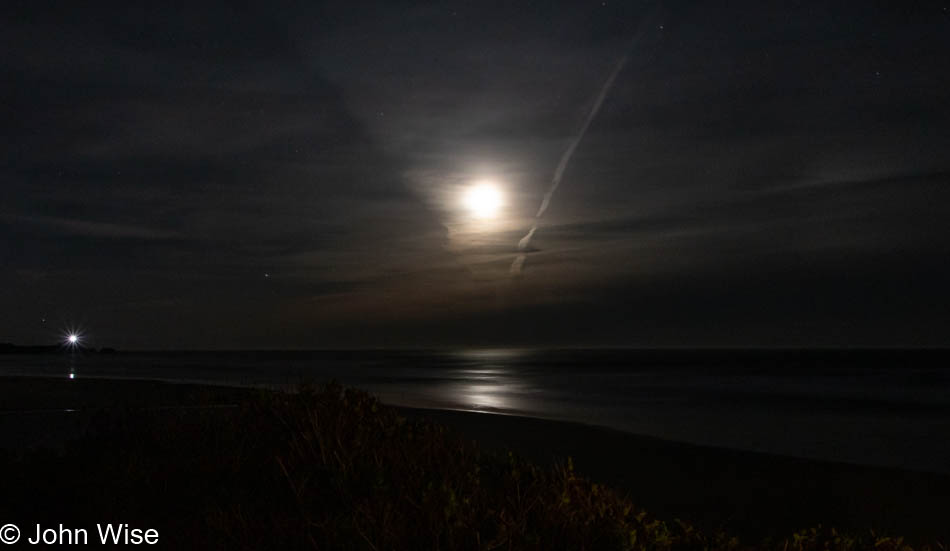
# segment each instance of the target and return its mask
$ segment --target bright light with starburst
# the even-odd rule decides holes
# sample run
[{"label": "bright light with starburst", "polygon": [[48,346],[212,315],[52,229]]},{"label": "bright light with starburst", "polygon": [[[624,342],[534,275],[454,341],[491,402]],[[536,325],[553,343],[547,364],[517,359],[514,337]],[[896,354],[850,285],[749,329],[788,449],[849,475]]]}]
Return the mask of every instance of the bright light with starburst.
[{"label": "bright light with starburst", "polygon": [[74,331],[70,331],[65,335],[64,342],[65,345],[72,348],[76,348],[80,345],[82,340],[82,336],[78,332]]}]

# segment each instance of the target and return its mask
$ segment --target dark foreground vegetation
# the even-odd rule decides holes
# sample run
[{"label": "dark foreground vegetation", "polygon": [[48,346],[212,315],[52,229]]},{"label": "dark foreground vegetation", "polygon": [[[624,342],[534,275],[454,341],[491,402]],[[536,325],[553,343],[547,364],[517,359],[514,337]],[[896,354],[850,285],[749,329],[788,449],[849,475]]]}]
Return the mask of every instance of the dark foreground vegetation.
[{"label": "dark foreground vegetation", "polygon": [[[160,531],[160,547],[196,549],[443,549],[447,550],[532,549],[651,549],[902,550],[912,548],[902,540],[868,533],[848,535],[821,526],[767,541],[745,542],[727,533],[705,533],[678,519],[655,519],[617,491],[591,482],[574,470],[571,462],[551,468],[542,468],[511,454],[483,450],[425,418],[408,418],[365,393],[331,385],[321,387],[303,386],[296,393],[253,392],[228,395],[237,407],[197,409],[144,409],[104,410],[96,414],[85,436],[59,450],[6,452],[0,461],[4,474],[1,520],[29,527],[38,524],[93,528],[96,523],[119,522]],[[918,549],[944,549],[938,541]]]}]

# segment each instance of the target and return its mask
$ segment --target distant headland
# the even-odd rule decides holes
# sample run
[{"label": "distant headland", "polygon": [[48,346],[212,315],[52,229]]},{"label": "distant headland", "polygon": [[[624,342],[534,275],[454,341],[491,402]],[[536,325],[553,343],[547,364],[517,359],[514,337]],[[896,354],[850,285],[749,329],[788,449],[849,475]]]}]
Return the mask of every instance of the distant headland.
[{"label": "distant headland", "polygon": [[0,354],[57,354],[81,352],[87,354],[113,354],[117,352],[116,348],[106,347],[97,348],[84,346],[80,344],[72,345],[55,344],[53,345],[18,345],[11,343],[0,343]]}]

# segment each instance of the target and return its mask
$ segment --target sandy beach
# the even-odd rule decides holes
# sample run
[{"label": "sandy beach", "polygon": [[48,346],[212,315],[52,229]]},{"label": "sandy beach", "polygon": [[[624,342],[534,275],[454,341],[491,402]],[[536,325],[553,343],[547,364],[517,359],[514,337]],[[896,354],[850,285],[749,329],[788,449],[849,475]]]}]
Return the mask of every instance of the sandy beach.
[{"label": "sandy beach", "polygon": [[880,533],[902,534],[912,538],[945,540],[950,533],[946,513],[946,497],[950,495],[950,477],[937,474],[820,461],[685,444],[586,425],[520,417],[462,412],[423,410],[414,413],[431,417],[478,441],[481,445],[510,449],[540,463],[572,458],[577,469],[584,475],[627,492],[634,502],[662,518],[683,518],[705,529],[723,528],[753,538],[776,537],[807,526],[825,525],[852,532],[873,528]]}]

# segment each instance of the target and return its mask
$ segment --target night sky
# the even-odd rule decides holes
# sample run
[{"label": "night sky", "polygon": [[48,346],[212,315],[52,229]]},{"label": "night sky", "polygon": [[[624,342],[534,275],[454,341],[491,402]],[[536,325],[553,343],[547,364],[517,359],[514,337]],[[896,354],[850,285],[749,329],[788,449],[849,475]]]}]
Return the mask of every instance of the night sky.
[{"label": "night sky", "polygon": [[[950,15],[947,2],[450,2],[262,2],[247,10],[232,3],[44,2],[3,2],[0,26],[0,136],[0,342],[55,343],[68,327],[79,327],[92,345],[125,348],[296,348],[485,345],[578,346],[827,346],[950,345]],[[508,271],[563,153],[579,131],[607,77],[625,53],[629,57],[567,169],[535,236],[520,277]],[[486,181],[500,194],[500,209],[482,217],[465,207],[466,193]]]}]

